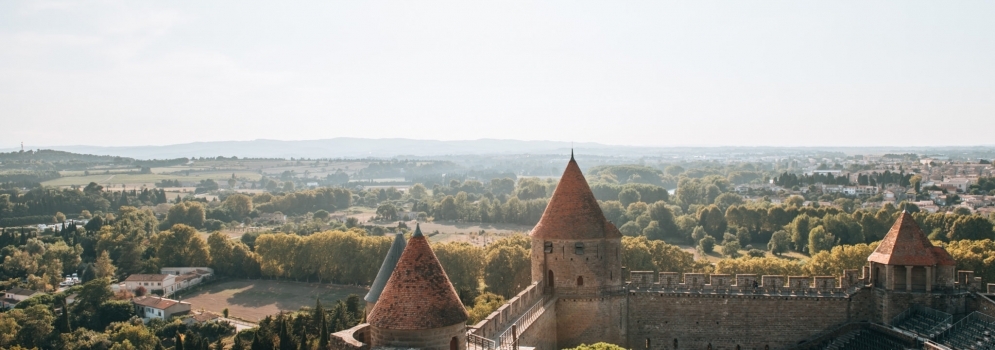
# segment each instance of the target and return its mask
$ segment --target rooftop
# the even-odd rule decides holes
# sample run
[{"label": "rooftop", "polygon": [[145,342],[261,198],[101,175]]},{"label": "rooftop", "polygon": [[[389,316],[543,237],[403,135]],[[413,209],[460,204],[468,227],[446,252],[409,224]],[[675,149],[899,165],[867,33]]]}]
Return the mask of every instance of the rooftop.
[{"label": "rooftop", "polygon": [[463,323],[468,319],[468,315],[454,288],[426,239],[418,226],[402,253],[396,266],[378,300],[368,317],[369,324],[377,328],[399,330],[412,330],[433,329]]},{"label": "rooftop", "polygon": [[388,281],[396,266],[400,257],[406,246],[406,242],[402,233],[396,234],[393,242],[370,288],[369,293],[365,296],[364,300],[370,303],[376,303]]},{"label": "rooftop", "polygon": [[160,297],[156,296],[143,296],[134,298],[133,301],[136,305],[139,305],[156,309],[164,310],[170,307],[179,303],[179,301]]},{"label": "rooftop", "polygon": [[873,253],[868,257],[868,261],[887,265],[914,266],[954,265],[953,259],[942,247],[934,247],[910,213],[903,211],[901,215]]},{"label": "rooftop", "polygon": [[571,158],[539,222],[531,232],[531,237],[546,239],[587,239],[620,238],[621,234],[615,226],[606,219],[584,176],[572,155]]},{"label": "rooftop", "polygon": [[125,279],[124,282],[141,282],[156,281],[160,282],[165,280],[169,275],[163,274],[132,274]]}]

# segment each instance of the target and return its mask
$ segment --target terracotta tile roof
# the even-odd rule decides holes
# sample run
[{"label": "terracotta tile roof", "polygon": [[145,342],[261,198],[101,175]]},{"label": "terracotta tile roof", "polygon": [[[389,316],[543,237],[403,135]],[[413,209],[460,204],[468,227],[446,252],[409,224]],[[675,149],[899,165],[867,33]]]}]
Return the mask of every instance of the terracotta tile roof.
[{"label": "terracotta tile roof", "polygon": [[123,281],[128,282],[142,282],[155,281],[160,282],[165,280],[169,275],[165,274],[133,274],[129,276]]},{"label": "terracotta tile roof", "polygon": [[403,234],[397,233],[395,238],[372,284],[369,292],[363,299],[370,303],[376,303],[395,268],[400,257],[406,246],[406,242],[404,238]]},{"label": "terracotta tile roof", "polygon": [[438,328],[463,323],[468,319],[468,315],[455,290],[434,253],[430,247],[426,237],[421,234],[420,227],[416,227],[415,233],[408,242],[399,259],[397,264],[377,302],[368,317],[368,324],[382,329],[403,330],[417,330]]},{"label": "terracotta tile roof", "polygon": [[577,163],[572,156],[539,222],[530,233],[532,237],[543,239],[584,239],[621,238],[621,234],[615,226],[606,219]]},{"label": "terracotta tile roof", "polygon": [[140,297],[137,297],[132,300],[137,305],[163,310],[164,310],[180,302],[173,300],[160,297],[148,296],[144,296]]},{"label": "terracotta tile roof", "polygon": [[868,257],[868,261],[888,265],[913,266],[954,265],[953,259],[943,248],[933,246],[909,212],[903,212],[873,253]]}]

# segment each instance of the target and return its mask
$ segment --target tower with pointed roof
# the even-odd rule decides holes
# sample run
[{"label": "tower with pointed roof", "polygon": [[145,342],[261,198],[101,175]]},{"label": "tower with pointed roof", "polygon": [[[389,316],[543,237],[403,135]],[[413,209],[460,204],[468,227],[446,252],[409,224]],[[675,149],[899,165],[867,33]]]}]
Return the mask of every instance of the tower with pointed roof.
[{"label": "tower with pointed roof", "polygon": [[454,288],[420,228],[416,226],[416,230],[401,253],[394,268],[367,318],[370,328],[370,348],[385,347],[458,350],[466,348],[466,323],[468,315]]},{"label": "tower with pointed roof", "polygon": [[877,288],[893,291],[920,291],[929,292],[935,289],[948,289],[954,287],[956,262],[944,248],[935,246],[929,240],[910,213],[904,211],[868,259],[871,275],[871,284]]},{"label": "tower with pointed roof", "polygon": [[899,313],[916,304],[953,313],[963,312],[964,304],[962,296],[946,293],[956,287],[956,263],[952,257],[944,248],[933,245],[910,213],[904,210],[868,259],[869,284],[874,290],[876,321],[888,324]]},{"label": "tower with pointed roof", "polygon": [[406,246],[406,242],[403,233],[396,234],[393,242],[372,284],[368,293],[364,298],[366,302],[366,309],[367,314],[372,310],[380,296],[396,266],[399,259]]},{"label": "tower with pointed roof", "polygon": [[623,345],[625,337],[625,318],[621,316],[625,306],[624,293],[620,293],[623,283],[621,259],[621,233],[604,215],[571,151],[571,157],[549,202],[539,222],[530,233],[532,244],[531,254],[533,282],[540,282],[547,293],[557,296],[557,346],[561,348],[602,341]]}]

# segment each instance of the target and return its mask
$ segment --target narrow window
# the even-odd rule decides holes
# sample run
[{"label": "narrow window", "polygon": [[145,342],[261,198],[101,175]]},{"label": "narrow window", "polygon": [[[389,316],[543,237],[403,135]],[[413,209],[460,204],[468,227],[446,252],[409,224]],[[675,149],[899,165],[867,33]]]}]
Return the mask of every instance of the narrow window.
[{"label": "narrow window", "polygon": [[554,274],[552,270],[548,270],[547,277],[547,284],[549,287],[553,287],[554,285]]},{"label": "narrow window", "polygon": [[548,242],[544,242],[544,252],[547,253],[552,253],[553,249],[553,244],[554,243],[546,241]]},{"label": "narrow window", "polygon": [[577,281],[577,286],[583,286],[583,278],[582,276],[578,276]]},{"label": "narrow window", "polygon": [[649,349],[650,347],[650,338],[646,338],[645,341],[645,348]]},{"label": "narrow window", "polygon": [[584,245],[582,242],[579,242],[575,243],[575,254],[578,255],[583,255],[584,253]]},{"label": "narrow window", "polygon": [[459,348],[458,340],[457,337],[452,337],[451,341],[450,342],[450,350],[458,350]]},{"label": "narrow window", "polygon": [[673,341],[673,348],[676,349],[678,348],[678,340],[675,338]]}]

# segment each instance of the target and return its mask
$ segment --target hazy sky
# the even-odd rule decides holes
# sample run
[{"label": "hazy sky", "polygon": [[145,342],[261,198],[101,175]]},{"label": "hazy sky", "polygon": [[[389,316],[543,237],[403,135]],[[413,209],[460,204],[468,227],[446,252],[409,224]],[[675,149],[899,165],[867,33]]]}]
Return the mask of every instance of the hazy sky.
[{"label": "hazy sky", "polygon": [[222,1],[2,1],[0,6],[0,147],[55,145],[159,145],[199,141],[269,139],[291,140],[342,137],[397,137],[447,140],[489,138],[596,142],[623,145],[992,145],[995,126],[995,1],[725,1],[560,1],[407,1],[385,2],[351,1],[280,2]]}]

